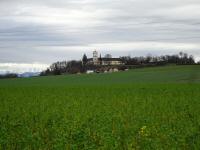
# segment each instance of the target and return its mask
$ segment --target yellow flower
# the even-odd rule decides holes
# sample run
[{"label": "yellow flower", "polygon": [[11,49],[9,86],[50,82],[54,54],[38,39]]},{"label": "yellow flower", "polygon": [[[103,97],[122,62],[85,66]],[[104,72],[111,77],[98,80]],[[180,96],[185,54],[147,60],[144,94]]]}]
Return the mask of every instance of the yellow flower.
[{"label": "yellow flower", "polygon": [[141,129],[142,130],[144,130],[148,127],[145,126],[144,125]]},{"label": "yellow flower", "polygon": [[142,136],[148,136],[146,132],[146,130],[147,126],[144,126],[140,129],[139,134]]}]

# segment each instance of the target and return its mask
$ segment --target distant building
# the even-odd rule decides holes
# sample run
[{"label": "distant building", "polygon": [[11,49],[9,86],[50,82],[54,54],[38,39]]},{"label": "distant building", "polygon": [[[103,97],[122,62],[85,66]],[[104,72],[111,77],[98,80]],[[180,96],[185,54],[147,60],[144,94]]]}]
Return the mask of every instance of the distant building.
[{"label": "distant building", "polygon": [[89,58],[87,63],[89,64],[98,65],[122,65],[123,63],[121,59],[119,58],[111,58],[113,57],[109,54],[106,54],[105,57],[103,57],[102,59],[101,54],[99,58],[98,53],[95,49],[95,51],[93,51],[93,58]]},{"label": "distant building", "polygon": [[95,51],[93,51],[93,56],[92,60],[94,65],[99,65],[99,62],[98,53],[95,49]]},{"label": "distant building", "polygon": [[90,74],[94,73],[94,70],[86,70],[88,71],[85,73]]}]

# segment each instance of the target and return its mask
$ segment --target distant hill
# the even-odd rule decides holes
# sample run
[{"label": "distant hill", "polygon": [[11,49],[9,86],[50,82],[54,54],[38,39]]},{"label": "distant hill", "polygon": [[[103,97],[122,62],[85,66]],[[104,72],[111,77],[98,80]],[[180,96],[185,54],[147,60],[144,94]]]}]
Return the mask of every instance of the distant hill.
[{"label": "distant hill", "polygon": [[[154,67],[144,68],[132,69],[128,71],[123,71],[115,73],[106,73],[92,74],[70,75],[48,76],[33,78],[28,79],[23,81],[27,81],[25,82],[21,82],[22,80],[20,80],[16,79],[12,81],[12,86],[16,81],[16,85],[19,81],[21,85],[22,84],[26,84],[31,85],[32,83],[43,86],[49,85],[47,86],[71,86],[78,85],[76,86],[83,85],[85,86],[90,85],[114,85],[142,83],[189,83],[200,82],[200,65],[187,65],[181,66],[171,65],[173,66]],[[20,77],[28,77],[37,76],[40,74],[38,73],[25,73],[20,75]]]},{"label": "distant hill", "polygon": [[26,73],[18,74],[18,77],[28,77],[39,76],[40,74],[40,72],[24,72]]}]

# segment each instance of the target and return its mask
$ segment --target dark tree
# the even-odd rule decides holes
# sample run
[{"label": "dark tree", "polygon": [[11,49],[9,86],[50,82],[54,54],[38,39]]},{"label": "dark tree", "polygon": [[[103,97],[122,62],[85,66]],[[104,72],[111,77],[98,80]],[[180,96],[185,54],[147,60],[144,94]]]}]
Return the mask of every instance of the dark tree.
[{"label": "dark tree", "polygon": [[12,73],[8,73],[10,74],[0,75],[0,79],[11,78],[17,78],[18,76],[19,75]]},{"label": "dark tree", "polygon": [[190,55],[189,58],[189,64],[195,64],[195,61],[193,55]]},{"label": "dark tree", "polygon": [[102,65],[102,58],[100,53],[100,59],[99,57],[100,65]]},{"label": "dark tree", "polygon": [[86,54],[84,54],[82,60],[83,65],[85,66],[87,63],[87,58]]}]

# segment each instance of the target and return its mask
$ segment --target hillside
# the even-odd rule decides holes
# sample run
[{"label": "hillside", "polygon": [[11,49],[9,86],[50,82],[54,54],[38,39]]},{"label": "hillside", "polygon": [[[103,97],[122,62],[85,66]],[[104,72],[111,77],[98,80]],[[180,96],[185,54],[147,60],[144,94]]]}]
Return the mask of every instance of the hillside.
[{"label": "hillside", "polygon": [[122,72],[103,74],[93,74],[58,76],[38,77],[14,79],[6,79],[0,80],[0,149],[100,149],[196,149],[200,149],[200,104],[199,100],[200,94],[200,66],[168,66],[164,67],[159,67],[130,70],[126,72]]},{"label": "hillside", "polygon": [[61,86],[82,85],[100,85],[125,84],[146,83],[199,83],[200,81],[200,65],[195,65],[197,66],[172,66],[158,67],[154,67],[139,69],[135,69],[124,72],[113,73],[95,74],[72,75],[54,76],[40,77],[36,77],[24,79],[24,78],[20,79],[4,80],[0,80],[0,86],[10,86],[8,85],[15,86],[49,86]]}]

